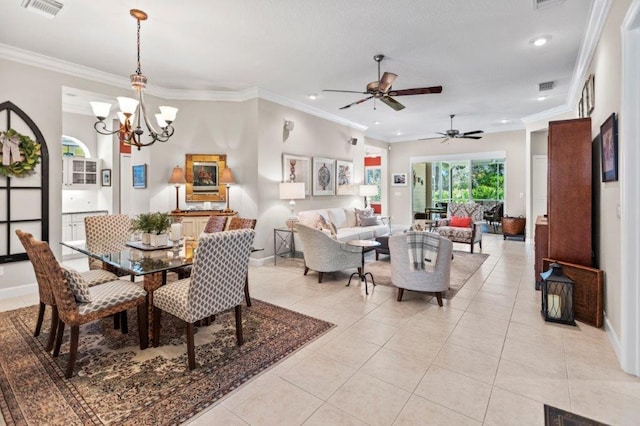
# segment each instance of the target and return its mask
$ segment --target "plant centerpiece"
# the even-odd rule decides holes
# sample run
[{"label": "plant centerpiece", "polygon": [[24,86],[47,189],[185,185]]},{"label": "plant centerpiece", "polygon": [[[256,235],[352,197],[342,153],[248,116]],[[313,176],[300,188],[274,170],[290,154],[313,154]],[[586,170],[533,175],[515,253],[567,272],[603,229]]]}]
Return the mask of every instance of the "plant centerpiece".
[{"label": "plant centerpiece", "polygon": [[140,213],[133,221],[132,228],[133,230],[142,232],[142,240],[143,244],[148,244],[152,246],[162,246],[167,245],[168,241],[167,231],[171,224],[171,219],[167,213],[155,212],[157,213]]}]

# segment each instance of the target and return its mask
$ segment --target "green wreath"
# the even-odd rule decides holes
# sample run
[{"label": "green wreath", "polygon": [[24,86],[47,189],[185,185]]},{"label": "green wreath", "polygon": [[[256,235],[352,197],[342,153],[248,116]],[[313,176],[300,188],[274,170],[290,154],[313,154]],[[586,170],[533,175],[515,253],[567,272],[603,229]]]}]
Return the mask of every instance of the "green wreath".
[{"label": "green wreath", "polygon": [[[28,136],[19,133],[10,128],[7,132],[0,132],[0,161],[0,175],[11,177],[24,177],[33,174],[37,165],[40,161],[41,145],[34,141]],[[10,157],[15,161],[9,165],[3,165],[3,154],[7,152],[4,148],[4,144],[11,140],[15,141],[17,139],[19,142],[20,162],[15,160],[15,156]]]}]

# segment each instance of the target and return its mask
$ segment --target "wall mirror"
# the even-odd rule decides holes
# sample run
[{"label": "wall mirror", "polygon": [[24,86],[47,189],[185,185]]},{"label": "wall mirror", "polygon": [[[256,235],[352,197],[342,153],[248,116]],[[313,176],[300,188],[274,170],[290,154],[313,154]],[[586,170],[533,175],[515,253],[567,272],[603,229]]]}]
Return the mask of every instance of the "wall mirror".
[{"label": "wall mirror", "polygon": [[226,201],[226,187],[219,185],[219,177],[226,166],[226,155],[208,154],[186,154],[185,174],[186,174],[186,202],[213,201]]}]

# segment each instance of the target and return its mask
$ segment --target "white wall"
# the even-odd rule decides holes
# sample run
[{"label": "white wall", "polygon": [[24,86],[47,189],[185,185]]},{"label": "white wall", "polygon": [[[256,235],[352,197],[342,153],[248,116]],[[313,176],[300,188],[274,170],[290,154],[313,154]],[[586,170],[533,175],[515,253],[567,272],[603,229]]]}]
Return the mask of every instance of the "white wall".
[{"label": "white wall", "polygon": [[[468,154],[499,151],[506,151],[505,166],[506,183],[505,194],[505,214],[512,216],[525,215],[526,211],[525,197],[526,189],[526,170],[525,163],[526,159],[525,130],[508,132],[485,134],[481,140],[453,139],[444,144],[439,140],[393,143],[389,155],[389,173],[411,173],[411,157],[420,157],[459,154]],[[396,224],[410,224],[412,215],[411,208],[411,178],[408,187],[389,186],[389,200],[390,212],[393,216]]]}]

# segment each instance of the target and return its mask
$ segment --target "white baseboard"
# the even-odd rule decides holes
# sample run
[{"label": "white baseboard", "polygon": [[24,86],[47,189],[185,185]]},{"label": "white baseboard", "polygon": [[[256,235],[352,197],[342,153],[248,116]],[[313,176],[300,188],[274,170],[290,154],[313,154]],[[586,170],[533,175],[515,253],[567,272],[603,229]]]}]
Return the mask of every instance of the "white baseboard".
[{"label": "white baseboard", "polygon": [[9,298],[18,297],[27,295],[38,294],[38,287],[36,283],[32,283],[34,284],[30,284],[2,289],[0,289],[0,299],[4,299]]},{"label": "white baseboard", "polygon": [[273,261],[273,256],[270,256],[258,259],[250,258],[250,266],[259,267],[261,267],[268,263],[272,263]]},{"label": "white baseboard", "polygon": [[617,357],[620,364],[622,363],[622,351],[621,347],[620,340],[607,317],[606,312],[604,315],[604,324],[607,335]]}]

